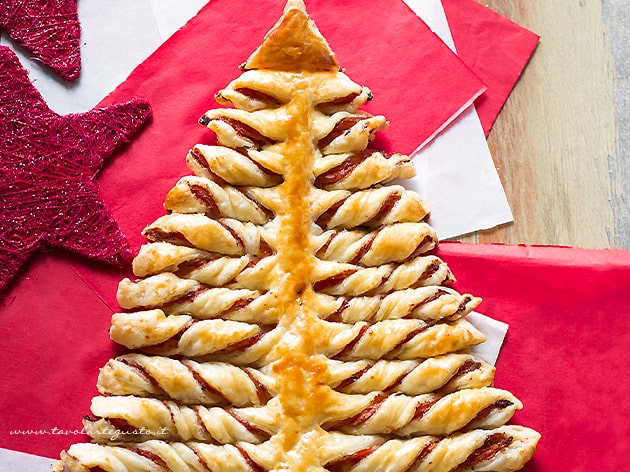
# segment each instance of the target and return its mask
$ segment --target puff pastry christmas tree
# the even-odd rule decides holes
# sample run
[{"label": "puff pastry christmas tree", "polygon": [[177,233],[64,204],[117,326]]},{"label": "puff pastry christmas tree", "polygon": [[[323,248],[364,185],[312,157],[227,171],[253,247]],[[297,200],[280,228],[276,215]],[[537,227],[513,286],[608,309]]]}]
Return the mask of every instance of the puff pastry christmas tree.
[{"label": "puff pastry christmas tree", "polygon": [[117,297],[123,310],[112,317],[111,338],[132,351],[109,361],[99,374],[99,392],[84,423],[93,443],[72,445],[56,466],[58,470],[83,471],[470,471],[511,471],[521,469],[534,452],[540,434],[523,427],[506,424],[521,404],[510,392],[493,387],[494,368],[465,352],[486,338],[464,318],[481,300],[448,287],[455,279],[445,263],[430,253],[438,239],[426,220],[430,212],[417,194],[391,182],[414,175],[409,157],[369,148],[375,132],[388,126],[385,118],[358,110],[372,95],[342,72],[335,56],[299,1],[290,0],[281,18],[242,67],[242,74],[216,95],[218,103],[233,105],[208,111],[199,121],[217,134],[217,146],[195,145],[186,158],[193,175],[182,178],[165,198],[166,213],[143,230],[147,241],[133,262],[135,280],[122,280]]}]

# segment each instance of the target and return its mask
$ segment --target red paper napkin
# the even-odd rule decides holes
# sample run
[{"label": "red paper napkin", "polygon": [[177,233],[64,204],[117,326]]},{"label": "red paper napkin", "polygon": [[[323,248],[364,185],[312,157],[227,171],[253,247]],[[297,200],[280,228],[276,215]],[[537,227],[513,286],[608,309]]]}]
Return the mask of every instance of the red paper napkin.
[{"label": "red paper napkin", "polygon": [[569,248],[490,245],[473,246],[453,243],[441,245],[439,253],[449,264],[460,281],[457,286],[462,291],[469,291],[484,298],[480,311],[496,319],[509,323],[510,327],[497,366],[496,384],[513,392],[524,404],[524,409],[515,415],[514,422],[535,428],[543,435],[533,462],[523,470],[530,471],[612,472],[628,469],[625,454],[630,433],[630,381],[627,374],[630,368],[630,362],[627,352],[630,338],[630,252],[618,250],[601,251]]},{"label": "red paper napkin", "polygon": [[[449,264],[458,278],[457,289],[484,297],[479,312],[511,324],[497,365],[496,386],[510,390],[524,403],[524,409],[516,414],[514,422],[538,429],[543,436],[533,461],[525,471],[618,471],[626,469],[625,443],[630,434],[629,381],[626,374],[630,368],[627,352],[630,341],[630,320],[626,315],[630,309],[630,252],[618,250],[591,250],[566,248],[442,243],[438,252]],[[48,256],[39,261],[47,270],[35,277],[20,280],[16,289],[31,289],[39,296],[5,298],[0,305],[5,336],[0,354],[0,370],[4,373],[0,389],[0,406],[4,412],[0,434],[0,447],[54,457],[65,447],[85,438],[64,433],[81,428],[81,416],[87,414],[98,370],[115,351],[107,336],[110,310],[69,271],[67,261],[54,256]],[[10,434],[11,430],[42,430],[43,434]],[[60,290],[59,277],[67,280]]]},{"label": "red paper napkin", "polygon": [[487,91],[474,102],[485,133],[487,136],[504,104],[537,46],[540,37],[536,34],[502,16],[474,0],[441,0],[451,29],[458,55],[483,81],[487,87]]},{"label": "red paper napkin", "polygon": [[81,433],[83,415],[89,414],[90,399],[97,394],[96,385],[98,371],[117,350],[109,340],[108,332],[112,312],[72,269],[67,258],[58,255],[46,254],[27,264],[20,277],[13,281],[10,292],[0,299],[0,318],[4,335],[0,357],[0,407],[3,413],[0,423],[0,447],[58,459],[60,451],[73,443],[89,439]]}]

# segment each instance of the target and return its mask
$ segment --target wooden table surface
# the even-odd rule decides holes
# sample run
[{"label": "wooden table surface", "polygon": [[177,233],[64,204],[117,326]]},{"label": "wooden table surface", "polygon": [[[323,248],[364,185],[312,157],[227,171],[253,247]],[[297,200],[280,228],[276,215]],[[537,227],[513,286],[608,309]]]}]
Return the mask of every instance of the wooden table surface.
[{"label": "wooden table surface", "polygon": [[489,136],[488,141],[514,216],[514,223],[458,239],[470,242],[494,242],[563,245],[590,248],[630,248],[630,0],[483,0],[482,3],[541,36],[538,47],[498,118]]}]

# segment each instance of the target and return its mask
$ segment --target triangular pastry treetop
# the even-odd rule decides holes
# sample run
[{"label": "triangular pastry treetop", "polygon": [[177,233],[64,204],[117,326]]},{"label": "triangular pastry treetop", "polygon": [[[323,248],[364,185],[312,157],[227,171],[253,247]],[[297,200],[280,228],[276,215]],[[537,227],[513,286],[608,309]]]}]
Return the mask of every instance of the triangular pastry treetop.
[{"label": "triangular pastry treetop", "polygon": [[258,69],[279,70],[292,72],[307,71],[332,71],[340,69],[333,52],[313,21],[306,12],[303,0],[289,0],[286,5],[282,16],[276,24],[266,35],[261,45],[248,59],[241,67],[244,70]]},{"label": "triangular pastry treetop", "polygon": [[468,351],[486,337],[465,318],[482,300],[451,288],[455,278],[446,263],[430,251],[439,243],[428,221],[429,209],[417,193],[392,182],[411,178],[415,171],[409,156],[385,153],[369,146],[376,132],[387,127],[387,119],[359,110],[373,96],[368,88],[352,82],[340,69],[330,48],[306,13],[302,1],[290,0],[282,17],[247,62],[242,73],[214,96],[223,107],[208,110],[198,121],[216,134],[217,145],[194,145],[186,158],[193,175],[182,177],[166,196],[165,213],[142,231],[147,240],[133,261],[134,278],[120,281],[117,298],[122,310],[112,316],[110,339],[133,351],[110,360],[99,372],[97,395],[82,423],[93,443],[75,444],[62,453],[55,470],[67,472],[361,472],[386,470],[390,472],[508,472],[520,469],[533,456],[540,434],[528,428],[506,424],[523,404],[510,392],[494,387],[494,368]]}]

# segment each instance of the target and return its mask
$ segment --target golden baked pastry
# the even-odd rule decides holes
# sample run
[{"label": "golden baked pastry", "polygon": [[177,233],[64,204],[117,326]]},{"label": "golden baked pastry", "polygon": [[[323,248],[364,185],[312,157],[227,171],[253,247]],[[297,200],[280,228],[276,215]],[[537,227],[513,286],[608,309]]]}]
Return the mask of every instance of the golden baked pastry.
[{"label": "golden baked pastry", "polygon": [[147,240],[132,264],[135,278],[121,280],[117,296],[122,310],[112,316],[111,339],[131,351],[111,360],[99,371],[98,391],[83,425],[94,443],[76,444],[62,452],[56,471],[407,471],[513,471],[521,468],[533,455],[540,434],[530,429],[506,424],[522,405],[511,393],[493,386],[494,368],[466,352],[486,339],[466,318],[481,300],[450,288],[455,279],[446,263],[430,253],[439,241],[427,220],[430,210],[417,194],[392,181],[412,177],[414,170],[408,156],[387,154],[369,147],[375,132],[388,126],[386,119],[359,110],[373,94],[346,76],[300,0],[288,0],[283,16],[242,66],[242,74],[215,96],[224,107],[206,112],[199,121],[217,134],[217,146],[195,145],[185,159],[194,175],[183,177],[166,196],[166,213],[142,231]]}]

